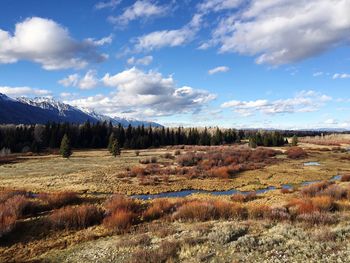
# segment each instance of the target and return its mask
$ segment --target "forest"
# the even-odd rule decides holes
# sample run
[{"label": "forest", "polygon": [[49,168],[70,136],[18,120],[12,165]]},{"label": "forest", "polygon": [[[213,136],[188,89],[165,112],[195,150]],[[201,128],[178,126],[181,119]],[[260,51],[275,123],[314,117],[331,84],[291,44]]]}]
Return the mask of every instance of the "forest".
[{"label": "forest", "polygon": [[104,122],[93,123],[87,122],[82,125],[64,123],[48,123],[45,125],[4,125],[0,126],[0,149],[10,149],[11,152],[40,152],[47,149],[55,149],[59,147],[62,139],[65,134],[67,135],[73,148],[80,149],[84,149],[91,148],[95,149],[107,147],[111,135],[117,140],[120,147],[131,149],[146,149],[152,147],[157,147],[173,145],[220,145],[238,143],[242,140],[250,140],[252,146],[281,146],[288,142],[284,139],[294,135],[301,136],[310,136],[321,135],[321,132],[309,131],[268,131],[227,129],[211,128],[186,128],[180,127],[174,128],[164,127],[158,128],[146,127],[142,126],[134,127],[130,126],[124,127],[120,125],[114,126],[110,123]]}]

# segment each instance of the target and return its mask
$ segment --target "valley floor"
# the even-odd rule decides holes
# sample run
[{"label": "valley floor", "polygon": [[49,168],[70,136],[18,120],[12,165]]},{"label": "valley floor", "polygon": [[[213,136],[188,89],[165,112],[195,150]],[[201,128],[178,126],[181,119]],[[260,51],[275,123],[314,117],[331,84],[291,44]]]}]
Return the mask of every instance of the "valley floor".
[{"label": "valley floor", "polygon": [[[276,156],[257,169],[243,170],[228,178],[188,176],[177,174],[162,174],[170,169],[179,169],[178,158],[191,152],[206,153],[213,148],[186,147],[143,150],[139,152],[124,150],[118,158],[111,157],[107,151],[101,150],[77,151],[67,160],[55,155],[18,157],[15,162],[0,165],[0,206],[14,196],[23,195],[31,204],[36,203],[35,209],[18,217],[12,230],[0,235],[0,262],[227,262],[350,262],[350,184],[345,178],[350,172],[350,154],[342,149],[304,143],[300,145],[307,153],[307,157],[300,159],[287,158],[285,152],[289,147],[279,148]],[[169,198],[159,202],[129,199],[116,202],[108,201],[112,194],[126,195],[156,193],[187,189],[216,190],[238,189],[246,192],[268,187],[273,185],[276,189],[246,200],[241,196],[214,196],[207,194],[197,194],[184,198]],[[68,224],[63,227],[52,227],[53,214],[64,206],[80,207],[88,204],[103,211],[105,220],[75,228]],[[138,219],[118,228],[106,222],[106,218],[126,212]],[[50,201],[56,193],[70,191],[79,196],[79,202],[55,203]],[[337,175],[345,177],[340,181],[319,183],[319,188],[301,185],[306,181],[328,180]],[[132,174],[135,167],[152,168],[151,174]],[[12,193],[13,189],[23,189],[32,193]],[[318,162],[320,166],[305,166],[304,162]],[[154,164],[143,164],[145,159],[155,158]],[[291,185],[292,190],[280,189],[285,184]],[[195,212],[186,210],[186,206],[192,207]],[[122,209],[110,206],[119,206],[126,202]]]}]

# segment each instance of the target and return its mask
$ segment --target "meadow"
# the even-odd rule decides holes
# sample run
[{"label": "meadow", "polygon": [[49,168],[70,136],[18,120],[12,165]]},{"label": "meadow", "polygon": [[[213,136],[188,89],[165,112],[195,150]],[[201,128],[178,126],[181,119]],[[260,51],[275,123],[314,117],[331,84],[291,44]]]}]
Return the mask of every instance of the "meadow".
[{"label": "meadow", "polygon": [[[112,157],[107,150],[93,150],[75,151],[69,160],[56,155],[17,155],[0,163],[0,262],[251,262],[256,260],[270,262],[327,262],[337,260],[343,262],[349,261],[350,215],[350,157],[347,138],[337,137],[337,146],[332,138],[322,138],[322,143],[311,143],[310,138],[295,147],[288,146],[251,149],[245,144],[221,146],[174,146],[165,148],[141,150],[123,150],[120,156]],[[175,192],[186,189],[221,191],[233,189],[245,192],[227,195],[196,194],[185,197],[144,200],[136,199],[131,195]],[[276,189],[260,194],[254,192],[271,186]],[[305,166],[309,162],[318,162],[315,166]]]}]

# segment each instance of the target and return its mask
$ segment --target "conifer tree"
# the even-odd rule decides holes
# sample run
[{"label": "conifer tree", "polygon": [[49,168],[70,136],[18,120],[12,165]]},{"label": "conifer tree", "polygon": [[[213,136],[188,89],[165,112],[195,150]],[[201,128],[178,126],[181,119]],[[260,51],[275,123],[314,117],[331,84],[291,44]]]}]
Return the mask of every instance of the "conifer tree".
[{"label": "conifer tree", "polygon": [[298,138],[295,134],[292,138],[292,146],[297,146],[298,144]]},{"label": "conifer tree", "polygon": [[112,143],[112,145],[111,152],[114,157],[117,157],[115,156],[120,155],[121,152],[118,141],[116,140],[118,139],[114,139]]},{"label": "conifer tree", "polygon": [[253,136],[249,138],[249,146],[252,148],[256,148],[257,146],[257,141],[255,136]]},{"label": "conifer tree", "polygon": [[108,146],[108,150],[111,154],[112,153],[113,141],[114,143],[115,137],[113,132],[112,132],[109,137]]},{"label": "conifer tree", "polygon": [[60,154],[65,158],[69,158],[72,154],[72,152],[69,139],[68,138],[67,134],[65,134],[62,139],[60,147]]}]

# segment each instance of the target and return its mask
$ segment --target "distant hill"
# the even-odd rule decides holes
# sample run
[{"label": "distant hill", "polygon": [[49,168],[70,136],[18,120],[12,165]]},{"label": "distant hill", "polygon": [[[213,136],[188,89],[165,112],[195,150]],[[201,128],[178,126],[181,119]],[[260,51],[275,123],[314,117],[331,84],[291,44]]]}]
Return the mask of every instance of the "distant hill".
[{"label": "distant hill", "polygon": [[0,124],[44,124],[48,122],[66,122],[80,124],[89,121],[93,123],[100,121],[110,121],[115,125],[120,124],[125,127],[129,125],[136,126],[141,125],[157,127],[163,126],[154,122],[142,121],[131,119],[115,117],[114,118],[91,111],[80,109],[53,99],[45,97],[29,98],[22,97],[15,99],[10,98],[5,95],[0,93]]}]

